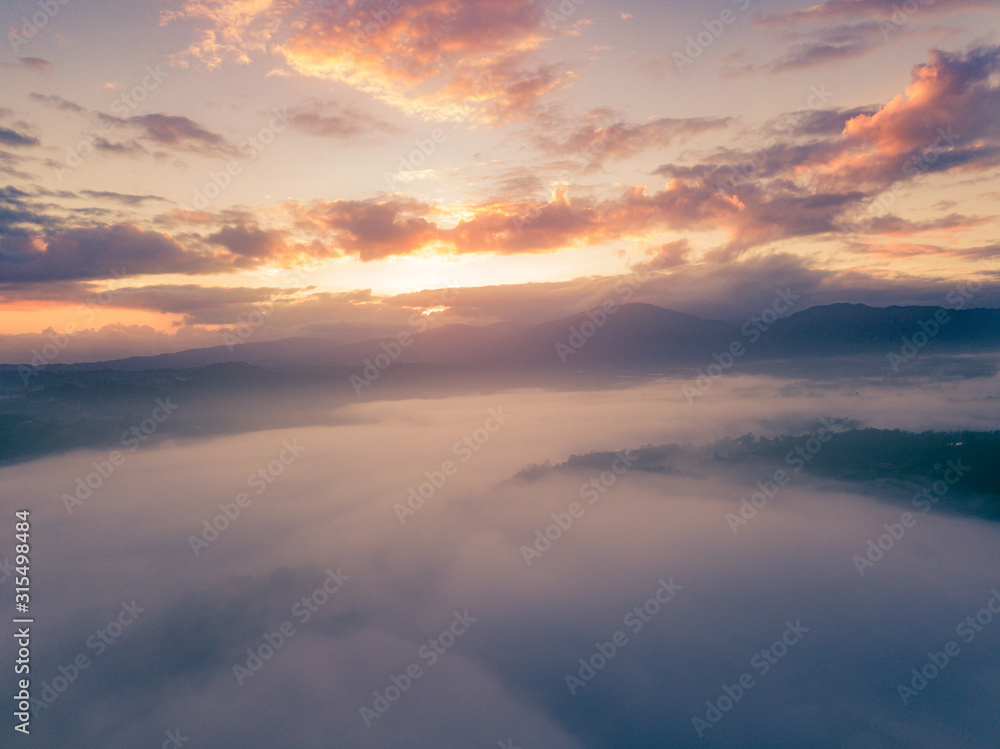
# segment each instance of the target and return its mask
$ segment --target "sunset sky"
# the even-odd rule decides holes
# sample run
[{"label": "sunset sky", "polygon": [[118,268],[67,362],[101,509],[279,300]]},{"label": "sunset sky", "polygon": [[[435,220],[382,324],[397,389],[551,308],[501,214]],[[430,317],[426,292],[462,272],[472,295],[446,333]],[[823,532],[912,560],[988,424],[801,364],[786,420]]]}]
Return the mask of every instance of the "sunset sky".
[{"label": "sunset sky", "polygon": [[[222,344],[221,334],[258,309],[270,310],[253,341],[310,335],[344,342],[394,333],[417,310],[440,322],[543,321],[599,305],[622,275],[653,267],[634,300],[718,318],[740,319],[787,286],[809,303],[944,304],[947,293],[971,279],[986,284],[977,303],[996,307],[1000,194],[1000,51],[996,0],[829,0],[823,3],[546,0],[303,2],[299,0],[3,1],[0,69],[0,362],[18,362],[69,325],[79,330],[59,361],[79,361]],[[460,288],[445,305],[439,295],[445,288]]]}]

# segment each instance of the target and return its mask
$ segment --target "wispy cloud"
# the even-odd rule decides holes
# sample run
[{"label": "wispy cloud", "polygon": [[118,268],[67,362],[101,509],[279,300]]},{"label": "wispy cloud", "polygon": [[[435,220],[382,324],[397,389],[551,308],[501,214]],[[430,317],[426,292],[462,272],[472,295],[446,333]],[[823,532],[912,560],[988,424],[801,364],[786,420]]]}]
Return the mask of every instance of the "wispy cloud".
[{"label": "wispy cloud", "polygon": [[0,68],[10,70],[21,70],[33,72],[47,72],[53,68],[53,64],[49,61],[45,59],[37,57],[24,57],[18,59],[17,62],[11,63],[5,62],[0,64]]},{"label": "wispy cloud", "polygon": [[393,134],[401,132],[400,128],[359,109],[342,105],[335,101],[326,101],[310,97],[299,105],[288,109],[287,116],[292,127],[312,136],[345,140],[354,140],[362,136],[378,133]]}]

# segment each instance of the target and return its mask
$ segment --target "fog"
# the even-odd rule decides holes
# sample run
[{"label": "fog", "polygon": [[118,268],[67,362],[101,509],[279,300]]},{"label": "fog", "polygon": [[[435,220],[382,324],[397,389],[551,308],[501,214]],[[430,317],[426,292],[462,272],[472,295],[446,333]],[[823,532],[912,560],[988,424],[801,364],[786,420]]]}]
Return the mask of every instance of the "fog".
[{"label": "fog", "polygon": [[[209,439],[152,441],[135,451],[81,503],[62,499],[109,451],[79,451],[0,469],[4,490],[4,533],[11,537],[13,509],[32,507],[34,611],[32,680],[35,697],[83,652],[90,661],[34,718],[28,746],[159,747],[178,728],[190,747],[651,747],[675,746],[994,747],[1000,699],[1000,616],[965,640],[955,628],[985,607],[1000,584],[997,525],[937,510],[920,516],[862,576],[853,558],[900,519],[900,503],[870,488],[796,472],[736,533],[728,519],[773,471],[757,465],[720,467],[686,456],[674,473],[630,467],[627,450],[668,443],[705,445],[724,437],[812,433],[825,417],[840,424],[916,431],[995,428],[1000,411],[996,377],[887,386],[863,380],[818,384],[792,379],[744,376],[719,379],[692,404],[684,399],[681,381],[623,382],[622,387],[588,392],[510,390],[481,395],[323,406],[340,422]],[[898,689],[951,640],[960,650],[904,704]],[[133,602],[142,609],[100,653],[87,640]],[[620,631],[626,641],[585,681],[580,667]],[[625,456],[600,467],[559,466],[569,458],[600,450]],[[248,654],[291,622],[271,656],[248,664]],[[726,690],[735,703],[715,717],[705,702],[717,703]],[[666,590],[674,592],[640,616],[629,612]],[[785,635],[780,657],[752,659]],[[373,695],[396,684],[398,698],[382,703]],[[537,539],[562,519],[547,546]],[[328,591],[301,605],[328,580]],[[0,683],[14,691],[10,673]]]}]

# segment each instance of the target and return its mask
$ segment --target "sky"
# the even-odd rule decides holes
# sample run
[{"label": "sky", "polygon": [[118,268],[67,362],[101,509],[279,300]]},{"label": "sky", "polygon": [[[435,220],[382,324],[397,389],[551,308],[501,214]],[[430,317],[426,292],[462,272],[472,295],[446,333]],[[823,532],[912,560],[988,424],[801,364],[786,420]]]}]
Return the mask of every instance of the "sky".
[{"label": "sky", "polygon": [[26,362],[38,347],[66,336],[59,361],[79,361],[219,345],[253,314],[266,319],[240,341],[306,336],[345,342],[394,333],[417,311],[434,323],[542,322],[598,305],[619,277],[649,271],[635,300],[710,317],[741,320],[784,286],[802,293],[805,303],[940,304],[961,284],[983,283],[979,304],[998,306],[996,222],[1000,198],[1000,49],[992,0],[769,2],[544,0],[304,2],[300,0],[3,1],[0,18],[0,362]]}]

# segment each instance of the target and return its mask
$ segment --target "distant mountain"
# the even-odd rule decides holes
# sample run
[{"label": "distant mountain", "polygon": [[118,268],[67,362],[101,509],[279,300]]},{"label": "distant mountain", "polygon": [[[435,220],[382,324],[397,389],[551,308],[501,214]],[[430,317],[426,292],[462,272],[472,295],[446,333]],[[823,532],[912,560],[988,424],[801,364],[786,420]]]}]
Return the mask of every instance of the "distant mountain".
[{"label": "distant mountain", "polygon": [[917,346],[927,338],[923,347],[941,352],[974,351],[1000,348],[1000,309],[944,310],[938,307],[920,306],[895,306],[875,308],[860,304],[839,303],[809,308],[779,320],[763,333],[754,353],[781,358],[796,356],[816,356],[875,353],[885,354],[890,350],[899,350],[905,338],[912,342],[917,333]]},{"label": "distant mountain", "polygon": [[[503,322],[482,326],[454,324],[427,330],[420,334],[411,329],[399,332],[409,336],[409,345],[401,348],[397,361],[409,363],[457,364],[461,365],[484,364],[494,360],[497,348],[531,326],[524,323]],[[378,339],[340,345],[325,353],[322,358],[328,364],[356,365],[374,357],[399,343],[397,339]]]},{"label": "distant mountain", "polygon": [[[288,338],[271,342],[251,342],[230,346],[224,345],[149,356],[137,356],[107,361],[70,364],[50,364],[45,367],[49,371],[95,371],[110,369],[121,371],[172,370],[190,369],[228,362],[241,362],[267,368],[279,368],[286,362],[302,363],[315,355],[317,351],[325,352],[334,347],[333,342],[322,339],[300,338]],[[0,371],[11,368],[16,369],[16,365],[0,365]]]},{"label": "distant mountain", "polygon": [[[654,372],[661,369],[711,363],[714,354],[723,352],[736,342],[746,346],[746,360],[792,359],[850,355],[882,357],[901,348],[905,338],[930,351],[949,354],[1000,351],[1000,309],[945,310],[921,306],[880,308],[842,303],[813,307],[771,322],[736,323],[702,318],[647,304],[623,304],[610,314],[598,309],[535,325],[504,322],[485,326],[449,325],[419,333],[409,329],[410,345],[401,347],[395,337],[338,345],[323,339],[298,338],[196,349],[176,353],[83,364],[49,365],[48,372],[113,370],[128,371],[189,369],[230,362],[242,362],[270,370],[296,370],[362,366],[386,351],[393,362],[444,366],[506,368],[524,367],[603,371],[616,370]],[[11,365],[2,365],[0,372],[17,369]]]},{"label": "distant mountain", "polygon": [[725,348],[739,333],[739,326],[732,323],[705,319],[647,304],[622,305],[612,314],[596,310],[536,325],[515,335],[498,345],[493,358],[495,362],[566,365],[576,368],[609,368],[691,363],[711,356],[712,352]]},{"label": "distant mountain", "polygon": [[696,370],[708,371],[735,342],[744,345],[739,372],[822,378],[882,376],[895,371],[886,355],[902,353],[904,339],[942,356],[919,356],[905,371],[915,376],[978,377],[996,374],[1000,348],[1000,310],[980,309],[957,311],[926,307],[875,308],[853,304],[837,304],[813,308],[761,325],[704,319],[646,304],[628,304],[609,314],[593,311],[534,325],[503,323],[484,326],[450,325],[413,335],[410,345],[403,348],[396,337],[335,346],[325,339],[298,338],[215,347],[106,362],[45,366],[25,381],[15,365],[0,365],[0,464],[81,447],[113,447],[125,432],[148,415],[156,399],[169,398],[181,408],[157,429],[157,438],[183,438],[280,428],[295,424],[336,423],[338,405],[365,399],[409,398],[517,387],[604,387],[621,383],[621,377],[671,374],[694,378]]}]

